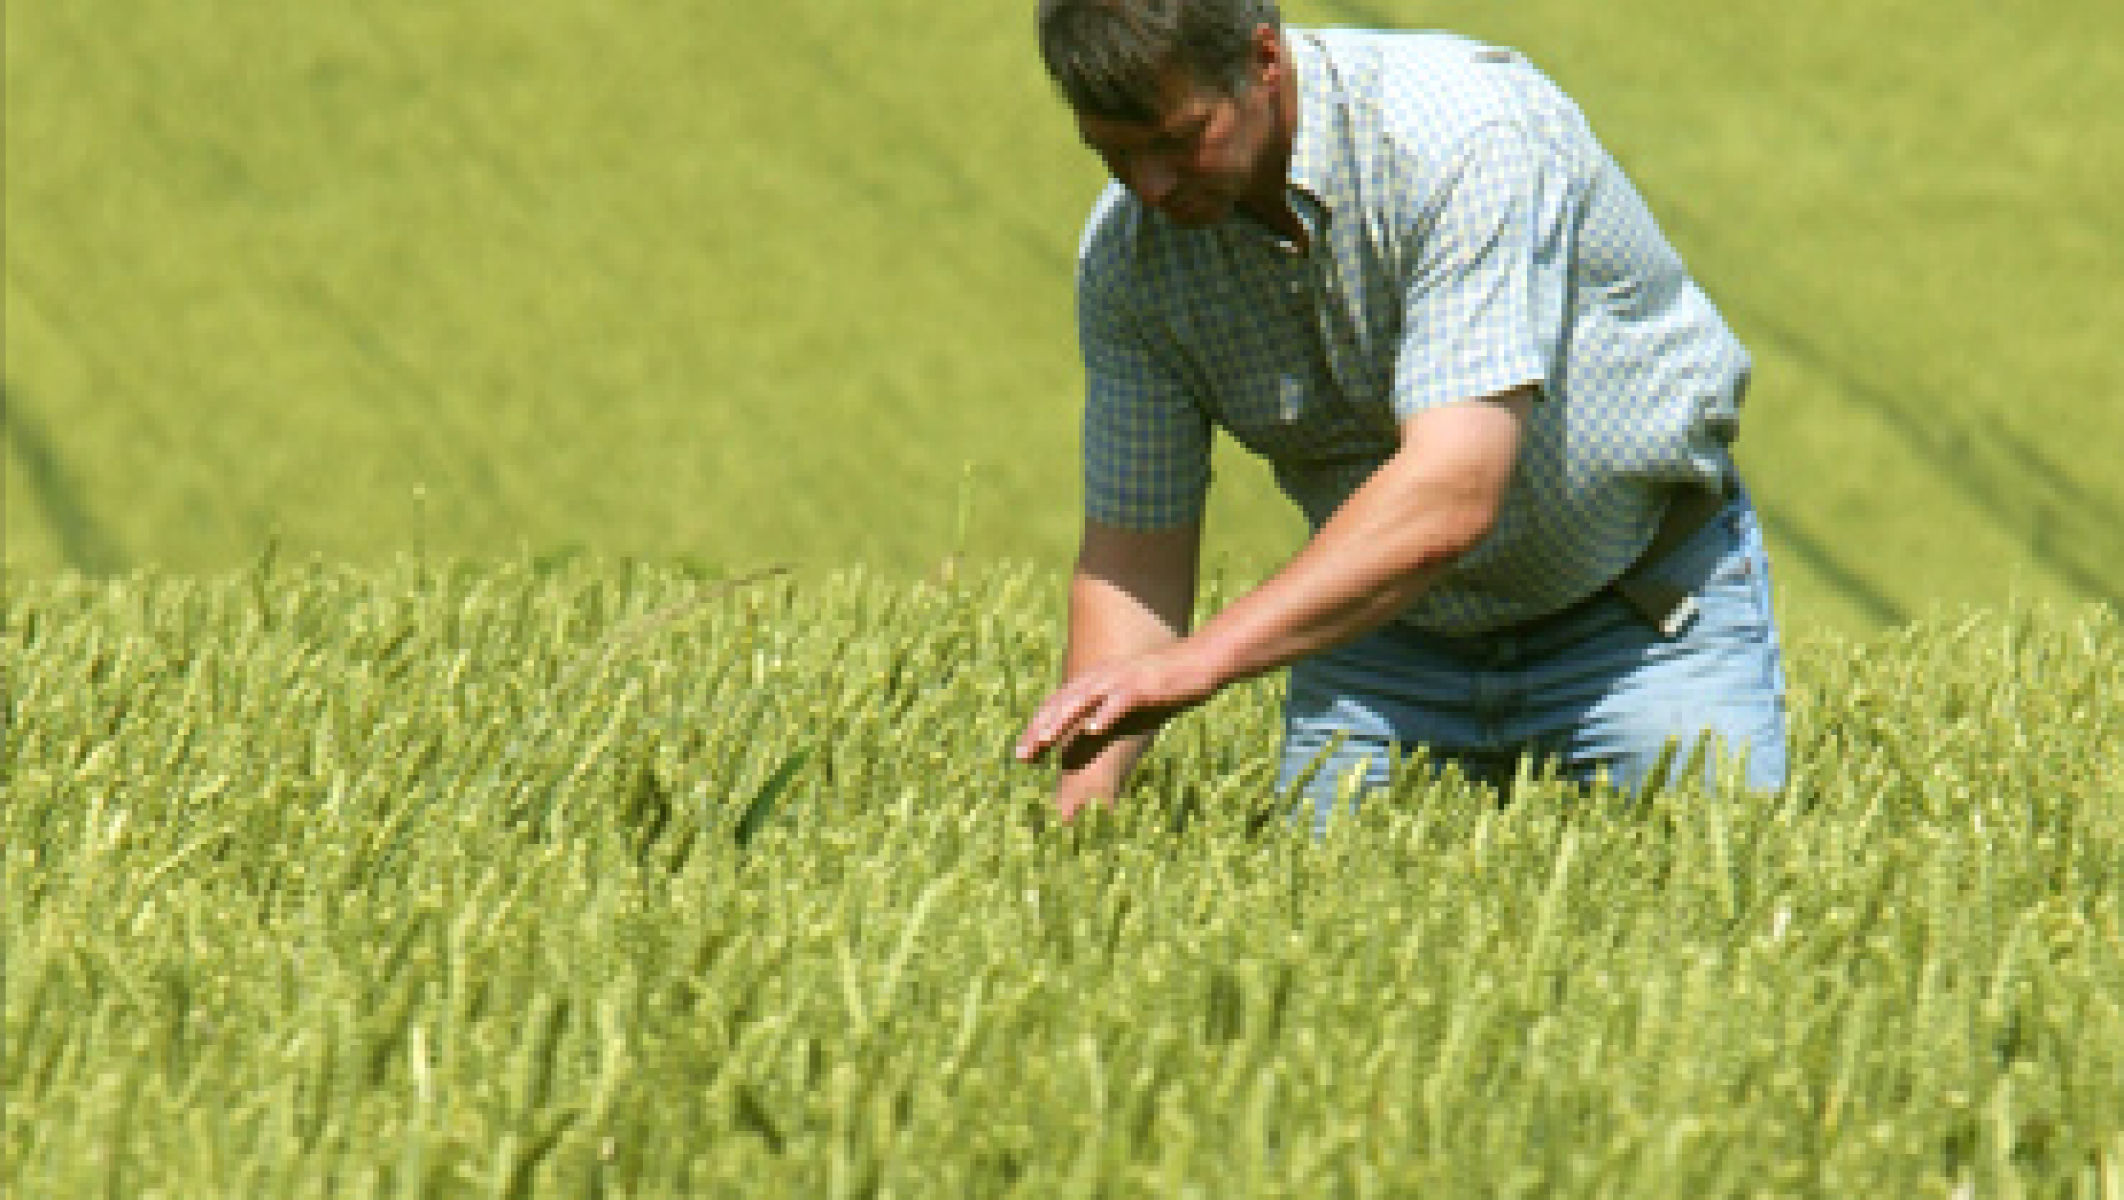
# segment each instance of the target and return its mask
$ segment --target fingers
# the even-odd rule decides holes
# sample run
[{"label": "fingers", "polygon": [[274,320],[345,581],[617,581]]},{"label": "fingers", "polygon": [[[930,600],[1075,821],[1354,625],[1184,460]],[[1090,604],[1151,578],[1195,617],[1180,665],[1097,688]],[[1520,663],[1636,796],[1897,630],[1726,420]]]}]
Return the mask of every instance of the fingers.
[{"label": "fingers", "polygon": [[1116,690],[1075,691],[1073,686],[1050,697],[1023,731],[1014,751],[1020,762],[1035,763],[1052,751],[1060,751],[1065,768],[1074,768],[1090,761],[1115,740],[1153,732],[1176,711],[1173,706],[1154,703],[1131,691]]},{"label": "fingers", "polygon": [[1153,655],[1091,669],[1051,693],[1025,727],[1013,750],[1020,762],[1036,762],[1058,747],[1066,747],[1065,756],[1073,755],[1078,741],[1101,747],[1115,739],[1151,733],[1170,717],[1205,698],[1211,689],[1180,683],[1188,676],[1177,673],[1163,657]]},{"label": "fingers", "polygon": [[1035,762],[1057,747],[1086,742],[1101,746],[1112,737],[1147,731],[1158,723],[1155,719],[1130,720],[1143,706],[1138,695],[1120,679],[1110,678],[1102,671],[1072,681],[1049,696],[1025,728],[1014,750],[1019,761]]},{"label": "fingers", "polygon": [[1088,712],[1094,711],[1103,699],[1099,692],[1086,690],[1079,684],[1072,684],[1056,691],[1045,701],[1025,728],[1015,747],[1015,755],[1022,762],[1036,762],[1057,745],[1073,738]]},{"label": "fingers", "polygon": [[1083,721],[1081,727],[1082,733],[1094,736],[1106,734],[1115,724],[1123,719],[1135,706],[1130,699],[1126,699],[1117,693],[1109,692],[1101,700],[1090,716]]}]

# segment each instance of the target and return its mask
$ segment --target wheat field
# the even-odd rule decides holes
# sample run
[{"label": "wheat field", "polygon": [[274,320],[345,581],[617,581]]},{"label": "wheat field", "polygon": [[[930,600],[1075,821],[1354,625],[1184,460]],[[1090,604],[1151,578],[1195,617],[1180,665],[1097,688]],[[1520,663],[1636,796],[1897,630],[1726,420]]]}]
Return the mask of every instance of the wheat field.
[{"label": "wheat field", "polygon": [[724,578],[635,563],[433,564],[407,558],[380,569],[270,562],[222,575],[60,576],[11,584],[6,611],[4,1190],[13,1195],[1977,1195],[2124,1197],[2124,638],[2105,607],[1942,614],[1873,640],[1804,640],[1793,655],[1796,778],[1782,797],[1690,786],[1635,803],[1532,778],[1512,805],[1413,763],[1393,790],[1315,841],[1269,790],[1275,686],[1231,693],[1172,728],[1118,810],[1065,828],[1048,820],[1042,775],[1007,762],[1008,738],[1054,667],[1054,581],[1029,568],[984,568],[912,585],[853,571]]}]

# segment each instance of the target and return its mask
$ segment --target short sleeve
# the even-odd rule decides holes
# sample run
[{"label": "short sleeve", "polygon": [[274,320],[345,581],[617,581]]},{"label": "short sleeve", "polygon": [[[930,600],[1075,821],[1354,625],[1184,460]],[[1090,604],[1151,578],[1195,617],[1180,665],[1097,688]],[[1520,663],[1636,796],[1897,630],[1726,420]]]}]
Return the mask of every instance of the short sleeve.
[{"label": "short sleeve", "polygon": [[1099,523],[1140,531],[1170,529],[1201,520],[1209,483],[1212,433],[1207,415],[1191,397],[1175,353],[1135,311],[1137,298],[1128,287],[1124,272],[1089,255],[1080,264],[1078,279],[1078,321],[1086,389],[1082,434],[1086,517]]},{"label": "short sleeve", "polygon": [[1549,384],[1564,326],[1571,249],[1569,175],[1552,150],[1512,125],[1498,122],[1474,130],[1447,163],[1446,173],[1406,226],[1403,333],[1396,359],[1393,390],[1396,415],[1403,419],[1441,405],[1494,395],[1528,384]]}]

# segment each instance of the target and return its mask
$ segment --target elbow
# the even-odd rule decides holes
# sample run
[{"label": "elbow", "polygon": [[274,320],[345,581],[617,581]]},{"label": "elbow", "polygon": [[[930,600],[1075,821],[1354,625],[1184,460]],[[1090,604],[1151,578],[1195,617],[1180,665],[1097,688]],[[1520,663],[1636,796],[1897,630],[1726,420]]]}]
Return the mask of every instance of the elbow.
[{"label": "elbow", "polygon": [[1425,556],[1439,566],[1450,565],[1474,551],[1486,542],[1496,527],[1501,509],[1501,495],[1485,492],[1456,496],[1452,503],[1437,506],[1432,511],[1434,515],[1426,542],[1428,552]]},{"label": "elbow", "polygon": [[1397,477],[1406,482],[1404,511],[1422,514],[1419,557],[1428,564],[1447,565],[1482,547],[1496,530],[1518,462],[1521,426],[1526,422],[1537,390],[1531,385],[1488,400],[1443,406],[1412,418],[1405,425],[1403,448],[1396,456]]}]

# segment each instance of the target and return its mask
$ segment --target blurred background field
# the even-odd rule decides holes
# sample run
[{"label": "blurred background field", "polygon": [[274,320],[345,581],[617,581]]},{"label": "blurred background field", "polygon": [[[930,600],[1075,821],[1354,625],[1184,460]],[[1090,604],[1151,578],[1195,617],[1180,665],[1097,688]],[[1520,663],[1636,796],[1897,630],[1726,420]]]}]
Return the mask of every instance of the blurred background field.
[{"label": "blurred background field", "polygon": [[[6,6],[6,561],[13,572],[223,569],[262,553],[378,563],[406,550],[491,559],[586,554],[692,561],[735,572],[779,562],[926,574],[951,553],[1061,566],[1075,534],[1075,370],[1067,288],[1076,229],[1101,177],[1042,80],[1030,43],[1028,4],[638,3],[283,5],[225,0],[154,6],[95,1]],[[1579,98],[1759,358],[1741,449],[1769,521],[1788,620],[1863,632],[1951,603],[2124,597],[2124,355],[2124,252],[2113,189],[2124,163],[2124,10],[2105,0],[2027,6],[1809,1],[1709,14],[1672,0],[1626,6],[1388,2],[1292,4],[1297,22],[1453,28],[1521,47]],[[1299,527],[1255,467],[1232,460],[1213,514],[1214,553],[1240,573],[1266,569],[1294,547]]]}]

